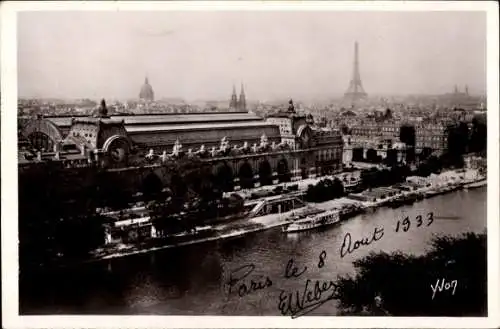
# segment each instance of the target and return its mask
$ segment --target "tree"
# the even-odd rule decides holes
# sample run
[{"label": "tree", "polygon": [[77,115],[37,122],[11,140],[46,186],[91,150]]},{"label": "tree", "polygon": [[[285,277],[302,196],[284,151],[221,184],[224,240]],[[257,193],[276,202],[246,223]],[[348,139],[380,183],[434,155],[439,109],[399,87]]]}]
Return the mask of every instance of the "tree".
[{"label": "tree", "polygon": [[369,163],[370,162],[374,163],[378,161],[378,158],[377,151],[374,149],[371,148],[367,150],[366,155],[366,159]]},{"label": "tree", "polygon": [[432,173],[432,172],[427,162],[422,162],[417,168],[416,173],[418,176],[427,177]]},{"label": "tree", "polygon": [[350,130],[348,126],[346,124],[342,124],[341,127],[341,133],[344,135],[348,135],[350,134]]},{"label": "tree", "polygon": [[378,174],[379,169],[374,168],[370,168],[372,169],[363,170],[360,175],[362,183],[365,188],[368,188],[376,186],[376,177]]},{"label": "tree", "polygon": [[440,159],[436,156],[433,155],[429,157],[426,162],[428,166],[429,171],[432,173],[439,173],[442,169],[442,163]]},{"label": "tree", "polygon": [[[487,289],[486,234],[467,233],[458,237],[444,236],[436,238],[431,242],[432,249],[426,254],[422,256],[405,255],[399,252],[390,254],[384,252],[371,254],[353,263],[358,273],[354,276],[345,276],[339,277],[337,283],[339,287],[338,298],[340,307],[345,314],[354,315],[365,312],[369,315],[416,316],[484,316],[487,311]],[[438,279],[452,280],[456,280],[458,284],[454,295],[449,291],[439,291],[433,296],[431,285],[436,285]]]},{"label": "tree", "polygon": [[103,172],[98,174],[97,179],[96,196],[97,200],[99,206],[104,207],[109,207],[113,209],[121,209],[126,208],[131,201],[131,194],[128,190],[124,179],[122,179],[118,174],[110,173]]},{"label": "tree", "polygon": [[158,176],[153,173],[149,173],[151,174],[147,175],[143,182],[143,186],[142,188],[143,192],[143,196],[145,200],[149,200],[157,198],[160,194],[162,190],[162,183]]},{"label": "tree", "polygon": [[404,182],[406,178],[410,175],[411,171],[409,167],[407,166],[395,166],[391,168],[388,174],[392,185],[393,184],[403,182]]},{"label": "tree", "polygon": [[345,194],[343,185],[341,181],[337,178],[333,180],[329,179],[323,179],[315,185],[309,185],[305,195],[305,199],[310,202],[322,202],[343,196]]},{"label": "tree", "polygon": [[466,152],[469,139],[469,133],[467,123],[461,122],[457,125],[448,127],[448,151],[453,157],[457,157],[462,155]]},{"label": "tree", "polygon": [[331,193],[333,194],[335,198],[341,197],[345,195],[345,191],[343,183],[337,178],[335,178],[333,182],[332,189],[333,192]]},{"label": "tree", "polygon": [[396,149],[388,149],[386,158],[383,161],[383,163],[391,167],[396,165],[398,161],[397,157],[398,153]]},{"label": "tree", "polygon": [[278,163],[277,170],[278,181],[281,183],[282,182],[287,182],[291,181],[291,175],[288,167],[288,163],[286,159],[282,158]]},{"label": "tree", "polygon": [[469,150],[472,152],[485,152],[486,150],[487,131],[486,118],[479,116],[475,116],[472,121],[472,129],[470,137],[469,146]]},{"label": "tree", "polygon": [[391,109],[387,108],[384,113],[384,120],[392,119],[393,117]]},{"label": "tree", "polygon": [[214,182],[216,186],[217,186],[221,189],[226,192],[233,191],[234,187],[234,181],[232,169],[230,167],[227,163],[225,163],[217,169],[217,172],[214,178],[215,178]]},{"label": "tree", "polygon": [[415,134],[415,127],[410,125],[404,125],[400,127],[400,141],[404,143],[410,148],[414,148],[415,146],[415,139],[416,141]]},{"label": "tree", "polygon": [[363,148],[353,148],[352,153],[352,160],[357,162],[361,162],[364,161],[364,157],[363,155],[364,151]]},{"label": "tree", "polygon": [[83,214],[75,217],[67,217],[59,221],[55,227],[55,232],[54,236],[57,246],[57,251],[63,254],[66,259],[71,258],[79,258],[87,256],[90,251],[101,245],[104,241],[104,230],[102,226],[103,219],[98,215]]},{"label": "tree", "polygon": [[183,220],[186,218],[179,216],[179,204],[175,202],[175,198],[169,198],[163,201],[154,200],[149,202],[146,207],[152,220],[153,225],[160,235],[174,234],[182,231],[187,229],[186,224]]},{"label": "tree", "polygon": [[407,148],[406,153],[406,162],[409,163],[413,163],[415,160],[415,148],[411,147],[413,148]]},{"label": "tree", "polygon": [[469,140],[469,133],[467,123],[461,122],[457,125],[448,127],[447,152],[446,156],[447,156],[451,166],[456,167],[463,167],[463,154],[467,151]]},{"label": "tree", "polygon": [[228,202],[228,208],[230,213],[239,213],[244,210],[244,200],[239,194],[233,193],[227,198]]},{"label": "tree", "polygon": [[432,148],[428,147],[423,147],[419,155],[419,159],[422,161],[427,159],[432,153],[433,152]]}]

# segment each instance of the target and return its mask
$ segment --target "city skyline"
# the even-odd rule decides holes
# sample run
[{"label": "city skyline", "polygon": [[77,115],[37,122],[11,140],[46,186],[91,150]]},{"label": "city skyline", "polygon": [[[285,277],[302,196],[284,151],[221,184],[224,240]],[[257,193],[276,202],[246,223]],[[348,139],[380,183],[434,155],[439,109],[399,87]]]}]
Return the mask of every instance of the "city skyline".
[{"label": "city skyline", "polygon": [[182,98],[188,101],[204,99],[211,100],[229,100],[233,84],[243,83],[249,100],[269,100],[287,98],[337,98],[345,92],[352,74],[353,46],[356,40],[359,44],[360,73],[368,95],[440,94],[452,92],[456,84],[462,92],[467,84],[470,94],[484,94],[486,89],[486,15],[479,12],[243,12],[25,12],[18,15],[18,76],[19,98],[84,98],[135,99],[146,74],[158,98]]},{"label": "city skyline", "polygon": [[371,317],[388,327],[436,325],[495,327],[496,277],[490,273],[498,268],[499,233],[498,208],[498,93],[498,5],[484,1],[237,1],[89,1],[7,2],[1,6],[2,119],[4,192],[4,270],[5,327],[75,327],[116,326],[138,328],[146,323],[174,327],[239,327],[250,318],[255,328],[272,326],[317,327],[330,320],[346,327],[364,326],[360,319]]}]

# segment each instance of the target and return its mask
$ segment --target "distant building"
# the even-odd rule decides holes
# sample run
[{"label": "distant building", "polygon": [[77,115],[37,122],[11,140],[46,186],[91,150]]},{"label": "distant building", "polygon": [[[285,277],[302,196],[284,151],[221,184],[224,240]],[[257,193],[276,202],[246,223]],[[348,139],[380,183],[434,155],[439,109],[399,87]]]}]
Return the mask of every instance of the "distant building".
[{"label": "distant building", "polygon": [[452,93],[447,93],[439,97],[439,101],[445,104],[449,107],[468,109],[476,109],[481,107],[481,101],[480,97],[473,96],[469,94],[469,89],[467,85],[464,87],[464,91],[460,91],[459,87],[455,85],[454,89]]},{"label": "distant building", "polygon": [[417,153],[420,153],[425,148],[431,149],[436,155],[442,155],[447,150],[448,144],[449,128],[447,124],[442,123],[430,124],[423,123],[415,126],[416,148]]},{"label": "distant building", "polygon": [[239,97],[238,105],[238,109],[241,111],[246,111],[246,99],[243,84],[241,84],[240,99]]},{"label": "distant building", "polygon": [[241,88],[240,95],[239,99],[238,99],[235,86],[233,84],[233,90],[229,106],[230,111],[246,111],[246,98],[244,90],[243,84],[241,84]]},{"label": "distant building", "polygon": [[238,101],[237,97],[236,90],[235,86],[233,84],[233,90],[229,106],[230,110],[236,110],[238,107]]},{"label": "distant building", "polygon": [[152,86],[150,85],[147,76],[143,85],[140,91],[139,98],[144,101],[154,101],[154,94]]},{"label": "distant building", "polygon": [[355,138],[367,138],[375,140],[378,139],[388,139],[396,141],[399,141],[400,129],[400,123],[392,122],[363,122],[359,124],[352,127],[351,131],[351,135]]},{"label": "distant building", "polygon": [[[172,173],[163,169],[161,164],[183,158],[197,158],[225,192],[230,191],[237,186],[241,188],[253,188],[255,184],[268,185],[276,181],[282,182],[319,175],[339,173],[342,169],[342,153],[343,143],[341,133],[330,129],[316,129],[311,124],[312,120],[305,115],[295,113],[293,102],[290,101],[289,110],[274,114],[265,119],[248,113],[227,113],[220,112],[206,113],[109,116],[104,100],[94,117],[47,117],[27,121],[20,130],[20,137],[42,155],[35,159],[28,152],[19,158],[21,169],[26,170],[47,158],[67,169],[83,166],[95,166],[100,168],[127,171],[134,167],[137,173],[129,176],[131,183],[140,190],[142,181],[153,179],[158,180],[163,186],[168,186]],[[142,171],[138,167],[156,164],[155,170],[145,167]]]}]

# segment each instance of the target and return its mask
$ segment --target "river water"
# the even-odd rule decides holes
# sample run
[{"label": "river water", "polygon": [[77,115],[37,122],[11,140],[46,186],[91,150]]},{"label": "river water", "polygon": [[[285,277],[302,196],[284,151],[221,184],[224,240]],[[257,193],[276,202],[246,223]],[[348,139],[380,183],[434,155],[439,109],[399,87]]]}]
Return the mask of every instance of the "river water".
[{"label": "river water", "polygon": [[[66,314],[133,315],[144,314],[167,315],[281,315],[278,308],[281,289],[289,292],[303,290],[306,279],[327,281],[336,279],[337,275],[354,274],[353,261],[367,255],[372,251],[401,251],[405,253],[422,254],[429,248],[429,242],[434,235],[448,234],[455,235],[470,231],[479,233],[485,231],[487,214],[486,203],[486,187],[473,190],[464,190],[423,200],[412,205],[395,209],[382,208],[362,214],[327,229],[291,234],[285,234],[278,228],[234,239],[190,246],[83,265],[76,268],[20,275],[20,314]],[[249,270],[253,264],[254,270],[241,283],[250,286],[250,280],[264,284],[266,276],[272,282],[271,286],[240,297],[238,293],[239,283],[229,292],[230,273],[235,277],[244,272],[235,270],[244,266]],[[353,240],[372,236],[375,228],[385,230],[381,239],[341,257],[340,251],[345,235],[349,232]],[[298,278],[284,279],[285,268],[291,257],[300,272],[307,265],[307,271]],[[334,315],[338,312],[335,300],[324,304],[310,314],[315,315]],[[407,232],[395,232],[397,222],[407,216],[413,221]],[[425,216],[429,212],[434,212],[434,221],[429,226]],[[416,215],[423,215],[423,223],[419,228],[415,219]],[[322,268],[318,267],[321,251],[325,256]]]}]

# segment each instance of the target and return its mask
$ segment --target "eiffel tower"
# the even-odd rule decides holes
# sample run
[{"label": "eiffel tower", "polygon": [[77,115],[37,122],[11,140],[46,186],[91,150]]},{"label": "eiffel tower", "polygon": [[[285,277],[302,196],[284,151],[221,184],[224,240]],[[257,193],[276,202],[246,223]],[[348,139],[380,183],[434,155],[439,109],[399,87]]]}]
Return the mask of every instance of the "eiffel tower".
[{"label": "eiffel tower", "polygon": [[362,84],[359,71],[358,48],[358,43],[356,40],[354,50],[355,54],[353,74],[352,78],[349,84],[348,90],[345,92],[344,96],[345,100],[356,101],[367,98],[367,94],[364,90]]}]

